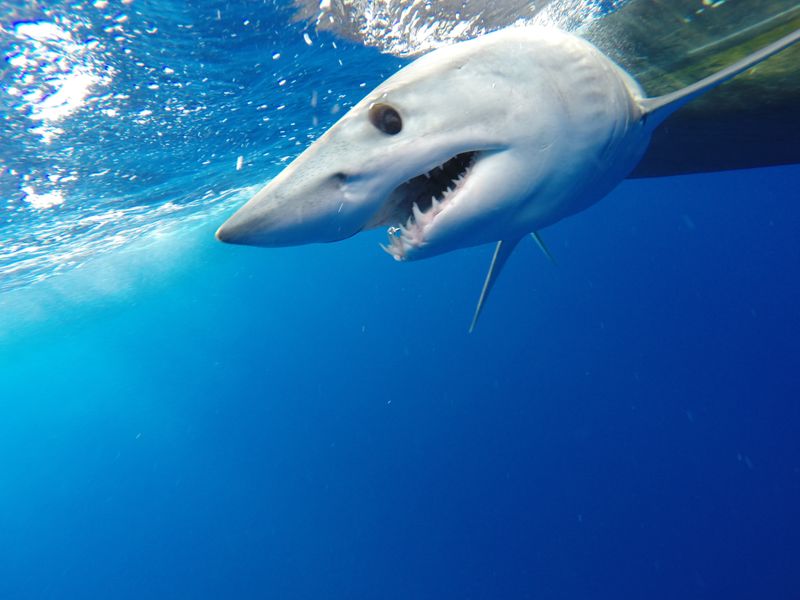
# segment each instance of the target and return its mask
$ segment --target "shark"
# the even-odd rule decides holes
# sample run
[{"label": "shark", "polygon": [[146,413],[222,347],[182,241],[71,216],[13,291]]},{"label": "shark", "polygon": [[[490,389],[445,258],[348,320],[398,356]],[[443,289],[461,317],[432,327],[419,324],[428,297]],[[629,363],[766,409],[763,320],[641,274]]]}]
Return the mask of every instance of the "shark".
[{"label": "shark", "polygon": [[631,74],[586,39],[558,29],[533,26],[513,26],[424,54],[376,87],[222,224],[215,235],[222,242],[268,247],[339,241],[373,228],[387,228],[385,251],[398,261],[420,260],[471,246],[494,243],[494,251],[469,331],[474,328],[497,277],[520,240],[530,236],[551,260],[539,231],[592,206],[608,194],[638,166],[660,124],[681,107],[799,41],[799,28],[704,78],[675,91],[651,98]]}]

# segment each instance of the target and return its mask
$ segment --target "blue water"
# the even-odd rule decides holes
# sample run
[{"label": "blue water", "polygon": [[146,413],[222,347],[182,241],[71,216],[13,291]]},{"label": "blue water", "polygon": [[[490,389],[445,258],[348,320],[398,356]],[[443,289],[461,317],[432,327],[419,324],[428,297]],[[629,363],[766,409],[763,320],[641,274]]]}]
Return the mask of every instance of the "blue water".
[{"label": "blue water", "polygon": [[[121,67],[108,86],[141,91],[141,98],[99,100],[53,124],[65,130],[47,145],[30,137],[25,106],[3,125],[8,150],[3,150],[4,244],[49,244],[19,271],[20,257],[4,255],[0,323],[0,599],[259,598],[293,599],[590,598],[800,598],[800,313],[799,166],[625,183],[601,204],[542,233],[559,262],[556,268],[527,243],[512,257],[474,334],[466,333],[491,250],[476,248],[417,263],[396,264],[377,248],[385,233],[373,232],[337,244],[275,250],[225,246],[212,239],[215,226],[258,184],[334,120],[333,105],[347,106],[402,62],[320,33],[307,44],[286,9],[267,3],[204,3],[188,13],[166,3],[115,5],[91,17],[102,24],[109,10],[167,28],[165,18],[194,26],[158,66],[181,65],[181,84],[191,80],[208,108],[171,123],[155,109],[187,92],[184,86],[154,100],[133,70]],[[140,58],[171,51],[165,35],[148,40],[130,25],[128,47]],[[49,188],[35,158],[79,171],[77,179]],[[28,184],[63,193],[64,203],[36,209],[20,190]],[[99,106],[118,109],[118,117],[90,126]],[[220,40],[254,25],[257,10],[260,28],[223,47]],[[57,269],[49,255],[76,252],[76,262]],[[100,37],[104,55],[123,60],[110,39]],[[90,228],[82,218],[123,210]],[[206,83],[195,71],[219,58]],[[135,123],[147,105],[160,120]],[[146,145],[158,129],[173,143]],[[110,174],[88,178],[113,158]],[[6,68],[2,85],[20,74]],[[318,89],[318,109],[308,102]]]}]

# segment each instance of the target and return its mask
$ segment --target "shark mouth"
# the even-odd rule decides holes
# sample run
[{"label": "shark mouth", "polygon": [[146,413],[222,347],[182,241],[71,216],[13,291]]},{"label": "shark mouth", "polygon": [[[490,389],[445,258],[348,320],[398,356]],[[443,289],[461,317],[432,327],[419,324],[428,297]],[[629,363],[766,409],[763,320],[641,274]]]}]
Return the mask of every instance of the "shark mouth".
[{"label": "shark mouth", "polygon": [[398,186],[390,195],[374,225],[388,225],[388,244],[380,246],[398,261],[406,260],[406,252],[410,249],[419,247],[425,243],[425,231],[437,216],[447,208],[454,198],[476,161],[478,151],[468,151],[457,155],[429,171],[413,178]]}]

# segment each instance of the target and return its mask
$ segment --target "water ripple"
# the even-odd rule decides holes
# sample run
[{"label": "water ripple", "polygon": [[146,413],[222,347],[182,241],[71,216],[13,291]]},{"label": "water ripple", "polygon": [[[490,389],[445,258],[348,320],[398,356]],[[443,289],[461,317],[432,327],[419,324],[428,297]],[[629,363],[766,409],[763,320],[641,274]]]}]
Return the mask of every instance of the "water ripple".
[{"label": "water ripple", "polygon": [[374,58],[374,52],[320,38],[301,23],[292,22],[292,8],[281,2],[226,1],[156,2],[96,0],[92,2],[6,3],[0,9],[0,154],[0,292],[49,277],[175,222],[208,216],[236,196],[237,190],[263,183],[363,93],[358,84],[374,84],[399,66],[395,60],[365,77],[359,62]]}]

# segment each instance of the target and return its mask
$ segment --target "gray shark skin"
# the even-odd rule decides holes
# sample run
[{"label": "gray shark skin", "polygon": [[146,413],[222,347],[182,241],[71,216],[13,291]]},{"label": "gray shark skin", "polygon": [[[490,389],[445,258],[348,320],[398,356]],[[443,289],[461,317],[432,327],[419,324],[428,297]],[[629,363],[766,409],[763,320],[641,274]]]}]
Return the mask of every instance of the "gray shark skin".
[{"label": "gray shark skin", "polygon": [[221,226],[216,235],[223,242],[271,247],[342,240],[370,228],[387,227],[386,251],[400,261],[426,258],[462,248],[493,242],[498,243],[475,318],[508,256],[521,238],[596,204],[631,173],[646,152],[654,131],[674,112],[714,88],[799,41],[798,29],[696,82],[658,97],[648,97],[634,78],[591,43],[578,36],[555,29],[535,27],[512,27],[430,52],[396,73],[364,98]]}]

